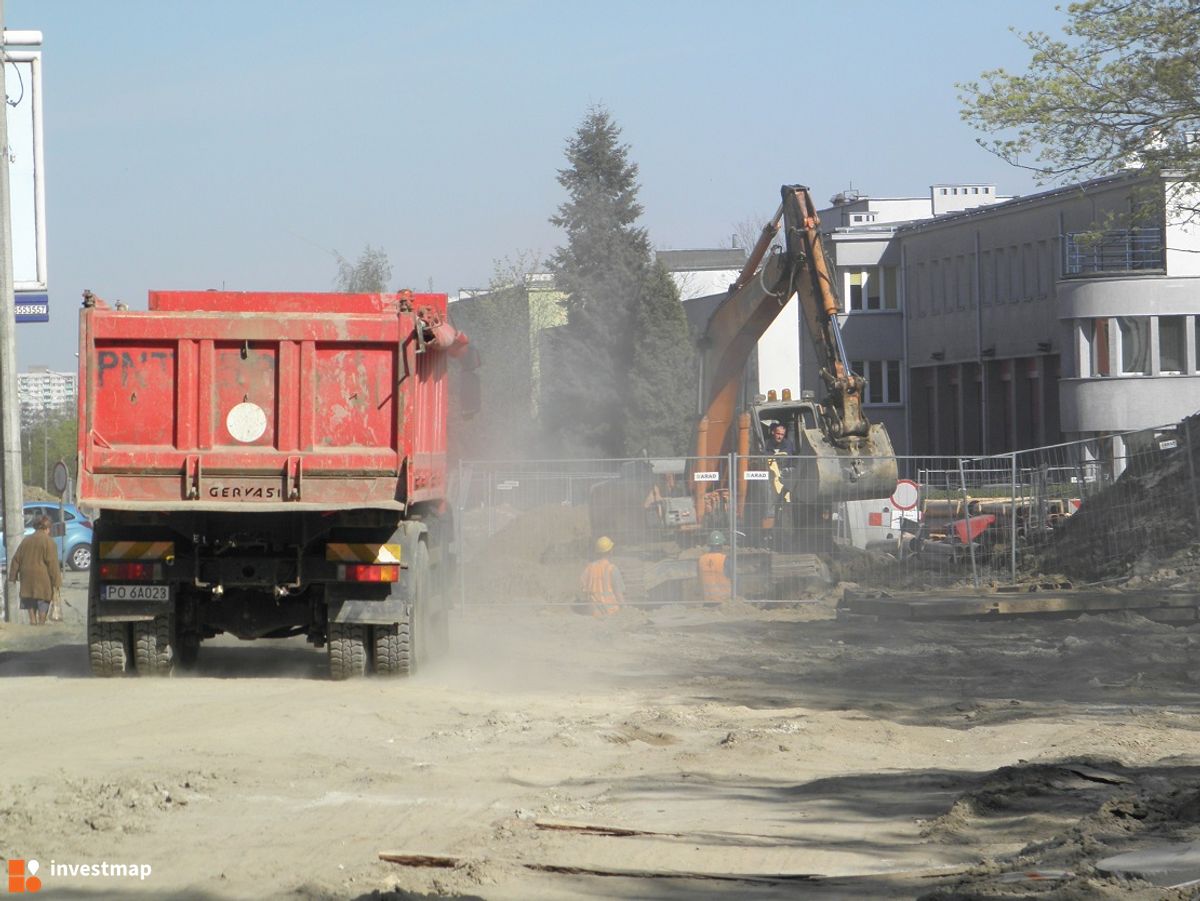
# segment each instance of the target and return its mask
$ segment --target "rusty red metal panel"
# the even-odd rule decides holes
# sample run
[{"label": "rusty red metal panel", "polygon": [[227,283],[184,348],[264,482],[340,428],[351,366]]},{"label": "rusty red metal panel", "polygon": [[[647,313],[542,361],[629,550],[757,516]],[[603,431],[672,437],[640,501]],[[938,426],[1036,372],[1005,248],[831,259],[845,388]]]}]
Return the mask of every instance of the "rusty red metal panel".
[{"label": "rusty red metal panel", "polygon": [[297,313],[305,315],[324,313],[346,314],[357,313],[367,314],[394,313],[406,308],[415,310],[427,306],[445,313],[447,302],[446,295],[405,292],[394,294],[358,294],[283,292],[170,291],[150,291],[148,308],[155,312],[209,312],[232,313],[246,312]]},{"label": "rusty red metal panel", "polygon": [[[327,295],[214,292],[154,292],[148,313],[85,308],[81,320],[80,384],[80,498],[91,505],[175,509],[191,506],[240,504],[319,508],[344,505],[387,506],[441,498],[445,484],[446,356],[445,295]],[[427,324],[418,340],[418,318]],[[199,496],[192,498],[199,471]]]},{"label": "rusty red metal panel", "polygon": [[393,345],[337,344],[321,343],[315,347],[314,372],[316,407],[314,422],[314,438],[322,447],[396,447],[395,422],[393,408],[398,382],[396,375],[397,348]]},{"label": "rusty red metal panel", "polygon": [[176,403],[176,347],[166,342],[131,339],[123,341],[111,341],[95,348],[94,416],[100,425],[97,430],[109,444],[144,446],[175,446],[175,419],[160,412],[173,409]]}]

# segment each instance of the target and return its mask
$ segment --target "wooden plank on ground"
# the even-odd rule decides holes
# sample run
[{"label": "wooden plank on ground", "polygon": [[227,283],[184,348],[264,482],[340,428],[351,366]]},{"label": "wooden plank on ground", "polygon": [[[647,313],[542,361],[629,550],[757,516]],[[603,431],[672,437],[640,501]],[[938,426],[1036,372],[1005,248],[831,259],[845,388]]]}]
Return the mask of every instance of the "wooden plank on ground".
[{"label": "wooden plank on ground", "polygon": [[1082,614],[1091,614],[1127,611],[1163,616],[1173,621],[1200,621],[1200,595],[1188,592],[1066,590],[1022,593],[939,594],[869,595],[848,592],[838,608],[852,614],[877,616],[882,618],[919,620],[972,617]]},{"label": "wooden plank on ground", "polygon": [[[879,872],[854,876],[832,877],[818,874],[798,873],[724,873],[701,871],[607,867],[503,859],[498,861],[506,865],[549,874],[648,879],[694,880],[759,884],[788,884],[805,883],[814,885],[831,886],[870,883],[882,879],[894,879],[901,877],[931,883],[958,877],[969,871],[970,867],[956,866]],[[411,867],[450,868],[464,866],[470,861],[466,858],[444,855],[380,852],[377,857],[383,861]]]},{"label": "wooden plank on ground", "polygon": [[[569,875],[582,875],[647,879],[679,879],[768,884],[810,882],[820,877],[813,874],[791,873],[739,874],[676,870],[655,870],[558,864],[539,862],[510,860],[503,863],[533,871]],[[465,865],[468,859],[444,855],[414,854],[379,852],[378,858],[383,861],[416,868],[453,868]]]}]

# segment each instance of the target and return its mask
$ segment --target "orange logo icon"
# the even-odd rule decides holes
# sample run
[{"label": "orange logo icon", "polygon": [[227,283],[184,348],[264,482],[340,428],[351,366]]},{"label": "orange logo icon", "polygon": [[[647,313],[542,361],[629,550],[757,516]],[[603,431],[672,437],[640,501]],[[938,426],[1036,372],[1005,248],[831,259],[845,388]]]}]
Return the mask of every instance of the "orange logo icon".
[{"label": "orange logo icon", "polygon": [[36,875],[39,869],[39,864],[37,860],[9,859],[7,863],[8,889],[10,894],[27,893],[36,893],[42,888],[42,882]]}]

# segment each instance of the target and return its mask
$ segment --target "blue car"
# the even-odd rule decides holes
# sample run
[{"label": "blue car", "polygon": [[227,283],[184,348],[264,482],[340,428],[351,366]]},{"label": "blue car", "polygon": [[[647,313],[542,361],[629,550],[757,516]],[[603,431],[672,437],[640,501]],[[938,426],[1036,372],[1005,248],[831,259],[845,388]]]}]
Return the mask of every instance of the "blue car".
[{"label": "blue car", "polygon": [[[52,502],[36,502],[24,504],[24,535],[32,534],[34,520],[43,515],[48,516],[52,524],[51,534],[66,565],[76,571],[86,571],[91,567],[93,527],[92,521],[73,505],[63,505],[61,519],[65,524],[65,531],[60,535],[55,525],[60,522],[59,504]],[[6,550],[0,540],[0,565],[6,564]],[[0,519],[0,534],[4,526]]]}]

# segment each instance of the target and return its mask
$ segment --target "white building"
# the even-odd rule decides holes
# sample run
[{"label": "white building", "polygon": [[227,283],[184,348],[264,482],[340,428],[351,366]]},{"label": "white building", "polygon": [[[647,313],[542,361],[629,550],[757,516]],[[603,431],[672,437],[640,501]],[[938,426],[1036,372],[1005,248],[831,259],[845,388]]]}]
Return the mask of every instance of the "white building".
[{"label": "white building", "polygon": [[[665,265],[679,291],[695,335],[701,335],[712,312],[727,295],[729,286],[735,281],[746,261],[746,251],[741,248],[658,251],[655,258]],[[791,388],[795,396],[799,397],[801,356],[797,339],[800,327],[797,304],[788,304],[758,342],[756,354],[748,363],[745,392],[749,396],[771,389]]]},{"label": "white building", "polygon": [[47,414],[73,411],[77,401],[76,373],[70,373],[53,371],[44,366],[31,366],[27,372],[17,374],[17,379],[22,421],[27,422],[38,419]]}]

